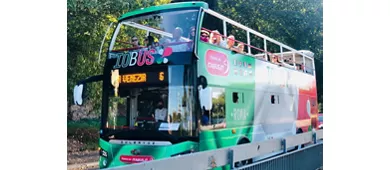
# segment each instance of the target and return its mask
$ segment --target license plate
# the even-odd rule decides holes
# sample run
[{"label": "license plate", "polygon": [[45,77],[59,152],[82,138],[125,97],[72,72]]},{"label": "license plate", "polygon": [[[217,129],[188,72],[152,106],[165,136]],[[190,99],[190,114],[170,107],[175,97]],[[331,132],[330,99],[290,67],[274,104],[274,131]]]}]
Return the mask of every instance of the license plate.
[{"label": "license plate", "polygon": [[152,156],[148,156],[134,155],[129,156],[123,155],[120,156],[120,161],[126,163],[138,163],[146,161],[150,161],[154,159],[153,158]]}]

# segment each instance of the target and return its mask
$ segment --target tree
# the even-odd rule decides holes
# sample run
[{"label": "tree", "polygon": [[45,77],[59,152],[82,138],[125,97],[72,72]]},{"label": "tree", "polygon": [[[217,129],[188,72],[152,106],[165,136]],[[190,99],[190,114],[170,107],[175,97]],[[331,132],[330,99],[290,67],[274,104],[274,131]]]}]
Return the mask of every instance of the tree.
[{"label": "tree", "polygon": [[[105,42],[100,60],[99,59],[99,54],[101,42],[106,32],[107,28],[111,22],[116,22],[116,18],[129,11],[153,5],[159,5],[169,3],[171,0],[157,0],[153,1],[133,0],[135,1],[118,0],[98,1],[94,0],[90,1],[68,0],[67,3],[67,80],[67,99],[68,103],[73,103],[72,93],[74,85],[79,81],[93,75],[102,74],[105,60],[105,54],[108,47],[108,41],[110,40],[113,30],[110,31],[105,39]],[[100,111],[101,87],[102,83],[92,83],[89,87],[88,100],[94,107],[96,112]],[[70,105],[68,105],[69,110]]]}]

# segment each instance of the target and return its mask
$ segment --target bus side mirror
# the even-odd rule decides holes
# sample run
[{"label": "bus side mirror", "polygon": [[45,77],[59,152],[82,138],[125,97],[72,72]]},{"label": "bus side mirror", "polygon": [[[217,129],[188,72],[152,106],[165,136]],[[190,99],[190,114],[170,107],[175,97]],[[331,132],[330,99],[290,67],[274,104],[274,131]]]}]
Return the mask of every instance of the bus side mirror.
[{"label": "bus side mirror", "polygon": [[198,86],[200,86],[201,85],[204,90],[208,85],[207,80],[204,76],[200,76],[199,78],[198,76],[197,85]]},{"label": "bus side mirror", "polygon": [[97,76],[93,76],[86,79],[78,82],[76,86],[75,85],[73,94],[74,100],[74,104],[78,105],[82,105],[83,103],[83,101],[87,95],[86,96],[87,87],[87,83],[102,81],[103,79],[103,75],[95,75]]},{"label": "bus side mirror", "polygon": [[83,103],[83,99],[85,95],[83,93],[85,90],[84,86],[86,85],[84,84],[78,84],[80,85],[76,85],[74,88],[73,96],[74,98],[74,104],[78,105],[82,105]]}]

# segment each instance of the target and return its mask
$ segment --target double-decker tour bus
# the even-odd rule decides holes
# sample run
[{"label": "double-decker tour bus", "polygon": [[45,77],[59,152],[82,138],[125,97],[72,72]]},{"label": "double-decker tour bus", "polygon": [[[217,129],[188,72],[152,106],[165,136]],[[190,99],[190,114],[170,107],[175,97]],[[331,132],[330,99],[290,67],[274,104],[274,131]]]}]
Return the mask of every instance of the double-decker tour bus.
[{"label": "double-decker tour bus", "polygon": [[[316,83],[313,54],[309,51],[299,51],[294,49],[209,9],[206,2],[183,2],[143,8],[122,15],[113,31],[102,75],[94,76],[79,82],[75,87],[74,94],[75,103],[82,104],[86,83],[97,81],[103,81],[100,140],[100,168],[106,168],[176,156],[196,152],[210,150],[283,137],[313,130],[318,128]],[[260,157],[237,163],[237,167],[266,157]]]}]

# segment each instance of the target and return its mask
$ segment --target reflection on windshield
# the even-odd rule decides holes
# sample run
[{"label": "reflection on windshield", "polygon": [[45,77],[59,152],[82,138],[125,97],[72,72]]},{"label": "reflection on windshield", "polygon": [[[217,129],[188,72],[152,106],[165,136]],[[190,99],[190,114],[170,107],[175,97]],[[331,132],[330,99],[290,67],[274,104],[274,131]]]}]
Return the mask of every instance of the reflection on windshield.
[{"label": "reflection on windshield", "polygon": [[[147,88],[133,88],[121,89],[120,94],[121,97],[111,97],[109,105],[109,124],[109,128],[119,128],[124,126],[133,128],[137,127],[137,126],[143,129],[152,130],[156,129],[154,123],[159,122],[164,115],[163,114],[164,107],[163,102],[166,98],[168,91],[167,87],[151,87]],[[129,122],[125,121],[129,118]],[[138,126],[138,122],[140,125]]]},{"label": "reflection on windshield", "polygon": [[152,14],[133,18],[124,21],[120,23],[118,35],[114,37],[113,46],[109,49],[112,51],[119,51],[138,50],[140,49],[145,50],[149,50],[153,49],[157,52],[162,53],[168,46],[174,52],[186,52],[193,51],[193,41],[196,33],[195,31],[198,13],[198,10],[178,10],[176,11],[164,12],[156,14]]},{"label": "reflection on windshield", "polygon": [[170,135],[179,136],[191,136],[195,135],[195,120],[193,106],[194,102],[193,91],[190,81],[192,79],[190,75],[189,69],[182,65],[180,66],[169,66],[168,71],[169,85],[138,86],[124,85],[119,87],[119,96],[111,95],[109,99],[109,110],[106,128],[111,129],[144,130],[142,131],[157,131],[166,133]]},{"label": "reflection on windshield", "polygon": [[170,92],[169,93],[167,87],[150,87],[146,88],[137,88],[121,89],[120,93],[129,95],[118,97],[110,97],[109,107],[108,128],[115,129],[120,129],[124,128],[148,130],[169,131],[178,131],[180,127],[184,130],[191,130],[190,125],[192,122],[192,115],[188,112],[191,110],[190,105],[191,99],[188,98],[191,88],[185,87],[187,88],[173,87],[169,88]]}]

